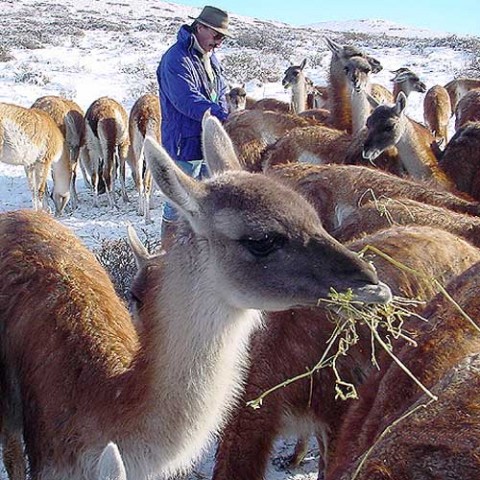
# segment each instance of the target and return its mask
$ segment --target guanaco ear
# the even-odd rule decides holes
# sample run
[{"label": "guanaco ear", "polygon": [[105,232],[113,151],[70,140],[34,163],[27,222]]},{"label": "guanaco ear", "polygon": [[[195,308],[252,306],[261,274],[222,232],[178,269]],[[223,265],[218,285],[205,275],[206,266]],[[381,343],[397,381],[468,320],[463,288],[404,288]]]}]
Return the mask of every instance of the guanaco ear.
[{"label": "guanaco ear", "polygon": [[339,55],[343,47],[342,46],[331,39],[327,37],[323,37],[324,40],[327,46],[330,50],[332,53],[337,54]]},{"label": "guanaco ear", "polygon": [[412,72],[403,71],[399,73],[391,80],[394,83],[401,83],[408,80],[408,79],[412,78]]},{"label": "guanaco ear", "polygon": [[130,247],[134,255],[136,264],[138,269],[142,268],[147,262],[150,257],[151,257],[146,248],[141,241],[132,225],[127,225],[127,240]]},{"label": "guanaco ear", "polygon": [[120,453],[116,444],[111,442],[103,449],[98,465],[98,480],[127,480],[126,471]]},{"label": "guanaco ear", "polygon": [[208,169],[211,174],[221,173],[228,170],[243,170],[235,152],[232,142],[227,133],[217,118],[213,116],[207,111],[202,120],[202,145],[203,153]]},{"label": "guanaco ear", "polygon": [[305,58],[300,65],[299,69],[300,67],[300,70],[304,71],[302,70],[305,68],[307,61],[307,59]]},{"label": "guanaco ear", "polygon": [[373,110],[382,104],[374,97],[369,93],[365,91],[367,99],[372,108]]},{"label": "guanaco ear", "polygon": [[394,83],[400,83],[404,81],[405,81],[406,77],[405,76],[405,72],[401,72],[397,73],[393,72],[391,73],[395,73],[395,75],[390,81]]},{"label": "guanaco ear", "polygon": [[366,59],[369,63],[373,74],[378,73],[383,70],[383,67],[380,62],[375,58],[371,56],[367,55],[365,57]]},{"label": "guanaco ear", "polygon": [[406,107],[407,103],[407,98],[404,92],[400,91],[397,96],[395,105],[394,106],[394,110],[397,115],[401,115],[402,113]]},{"label": "guanaco ear", "polygon": [[145,157],[151,171],[152,176],[164,195],[182,211],[182,213],[190,219],[200,212],[199,201],[204,190],[202,183],[195,180],[181,170],[170,157],[166,151],[160,146],[154,138],[148,135],[145,140],[144,149]]}]

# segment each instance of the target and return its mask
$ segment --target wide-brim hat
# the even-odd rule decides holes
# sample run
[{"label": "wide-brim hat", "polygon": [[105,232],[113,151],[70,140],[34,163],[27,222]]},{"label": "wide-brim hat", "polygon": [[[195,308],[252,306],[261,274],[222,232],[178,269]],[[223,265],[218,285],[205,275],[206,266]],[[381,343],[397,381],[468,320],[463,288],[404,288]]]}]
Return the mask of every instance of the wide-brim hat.
[{"label": "wide-brim hat", "polygon": [[189,17],[202,24],[213,29],[214,30],[223,35],[231,37],[232,35],[228,32],[229,20],[228,14],[227,12],[212,6],[205,6],[198,17],[194,17],[190,16]]}]

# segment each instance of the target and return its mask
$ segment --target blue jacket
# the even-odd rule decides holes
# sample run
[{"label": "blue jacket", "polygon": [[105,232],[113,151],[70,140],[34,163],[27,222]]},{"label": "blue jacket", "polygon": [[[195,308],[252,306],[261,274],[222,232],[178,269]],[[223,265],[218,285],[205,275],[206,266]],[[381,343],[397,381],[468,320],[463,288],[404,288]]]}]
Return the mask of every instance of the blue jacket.
[{"label": "blue jacket", "polygon": [[215,74],[214,87],[217,97],[213,102],[211,98],[212,88],[201,59],[201,54],[193,47],[194,41],[190,25],[183,25],[179,31],[177,37],[177,42],[166,51],[161,60],[157,70],[157,76],[159,87],[162,122],[161,134],[163,146],[174,160],[181,161],[199,160],[203,158],[201,147],[201,121],[205,112],[210,109],[212,114],[224,122],[228,114],[225,95],[227,87],[222,77],[221,67],[215,55],[211,55],[211,64]]}]

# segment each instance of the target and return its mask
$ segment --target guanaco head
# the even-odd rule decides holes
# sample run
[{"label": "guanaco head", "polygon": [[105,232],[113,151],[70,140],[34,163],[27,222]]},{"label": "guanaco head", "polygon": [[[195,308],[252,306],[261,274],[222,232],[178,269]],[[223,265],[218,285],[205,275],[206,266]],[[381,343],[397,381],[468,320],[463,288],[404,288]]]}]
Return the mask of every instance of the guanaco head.
[{"label": "guanaco head", "polygon": [[303,71],[306,65],[307,60],[305,58],[300,65],[296,66],[291,66],[286,69],[284,73],[284,76],[282,80],[282,85],[284,88],[291,87],[299,82],[304,76]]},{"label": "guanaco head", "polygon": [[364,158],[371,161],[377,158],[383,151],[392,146],[396,145],[399,140],[402,136],[405,130],[404,111],[406,107],[407,100],[404,93],[400,91],[394,105],[378,105],[367,120],[367,127],[368,131],[362,154]]},{"label": "guanaco head", "polygon": [[363,57],[359,56],[355,56],[348,59],[344,68],[347,77],[352,85],[352,88],[357,92],[364,90],[367,86],[369,82],[369,76],[372,71],[371,65],[367,59]]},{"label": "guanaco head", "polygon": [[228,108],[230,113],[238,111],[245,110],[246,108],[246,102],[247,94],[245,89],[243,85],[242,86],[236,87],[231,88],[229,92],[226,95],[227,102]]},{"label": "guanaco head", "polygon": [[62,215],[65,208],[69,201],[70,197],[70,192],[56,192],[54,191],[52,195],[55,207],[55,216],[57,216],[58,217]]},{"label": "guanaco head", "polygon": [[383,68],[380,62],[372,56],[368,55],[360,49],[355,46],[351,45],[341,45],[331,39],[327,37],[323,37],[326,43],[333,55],[336,55],[339,60],[345,65],[349,58],[356,56],[360,56],[365,58],[370,64],[373,73],[379,73]]},{"label": "guanaco head", "polygon": [[421,81],[419,77],[412,71],[408,67],[403,67],[398,69],[391,72],[395,75],[391,80],[393,83],[401,87],[402,91],[408,96],[413,91],[421,93],[425,93],[427,89],[425,83]]},{"label": "guanaco head", "polygon": [[252,308],[268,310],[281,310],[300,305],[315,305],[320,297],[328,296],[330,289],[345,291],[350,288],[361,299],[368,301],[387,301],[390,297],[389,288],[379,282],[373,268],[330,236],[323,228],[315,210],[305,199],[290,188],[262,174],[254,174],[243,171],[228,136],[220,123],[215,117],[207,115],[203,121],[203,138],[204,157],[212,174],[211,178],[201,182],[193,179],[183,172],[154,140],[148,137],[145,146],[145,154],[155,180],[164,194],[177,208],[183,220],[179,227],[177,240],[166,256],[189,255],[190,250],[196,251],[195,269],[208,269],[211,288],[220,293],[226,303],[236,308]]}]

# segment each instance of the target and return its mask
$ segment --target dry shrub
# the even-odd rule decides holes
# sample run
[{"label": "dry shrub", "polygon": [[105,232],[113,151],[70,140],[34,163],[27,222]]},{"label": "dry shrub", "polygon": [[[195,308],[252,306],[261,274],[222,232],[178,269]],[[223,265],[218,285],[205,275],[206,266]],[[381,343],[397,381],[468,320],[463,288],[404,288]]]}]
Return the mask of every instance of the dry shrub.
[{"label": "dry shrub", "polygon": [[104,239],[99,247],[94,253],[98,260],[106,270],[110,277],[117,293],[123,300],[128,301],[130,286],[136,272],[135,260],[132,252],[126,240],[124,239]]},{"label": "dry shrub", "polygon": [[[126,239],[103,239],[99,248],[94,251],[95,256],[108,273],[111,279],[117,293],[124,301],[128,302],[129,298],[130,287],[137,270],[133,253]],[[145,235],[145,239],[143,242],[148,251],[153,253],[160,248],[160,240]]]}]

